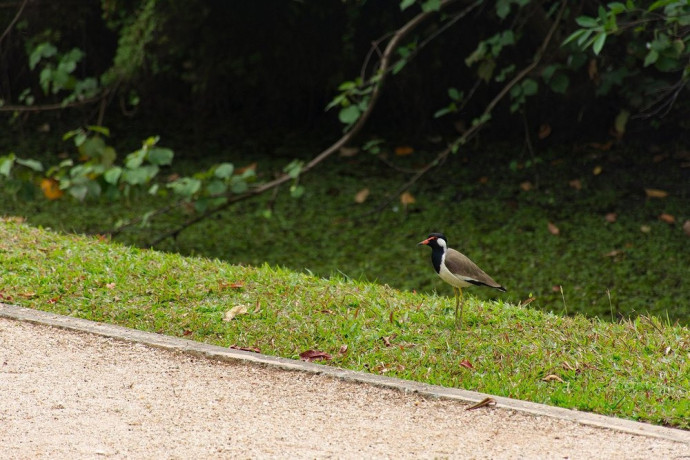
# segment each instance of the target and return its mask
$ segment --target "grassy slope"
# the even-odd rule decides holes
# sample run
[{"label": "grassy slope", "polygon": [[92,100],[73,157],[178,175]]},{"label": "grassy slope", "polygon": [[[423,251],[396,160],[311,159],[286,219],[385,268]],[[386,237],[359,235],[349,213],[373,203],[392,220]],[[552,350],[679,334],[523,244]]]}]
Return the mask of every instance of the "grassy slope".
[{"label": "grassy slope", "polygon": [[[563,317],[501,302],[482,302],[470,296],[465,307],[465,330],[453,332],[453,299],[398,291],[387,286],[334,278],[323,279],[265,265],[261,267],[243,267],[216,260],[193,258],[134,248],[73,235],[62,236],[5,218],[0,224],[0,300],[34,308],[188,338],[224,346],[255,347],[268,354],[297,358],[300,352],[314,348],[331,354],[333,365],[518,398],[690,429],[690,408],[690,332],[687,328],[665,324],[652,316],[612,323],[578,317]],[[248,313],[223,322],[224,313],[235,306],[246,305]]]},{"label": "grassy slope", "polygon": [[[236,264],[260,265],[266,263],[327,277],[334,273],[360,280],[376,281],[401,289],[452,294],[430,269],[428,250],[414,245],[431,231],[445,231],[451,245],[469,256],[509,290],[505,295],[477,288],[470,292],[481,299],[499,298],[516,304],[534,294],[533,308],[560,313],[579,313],[611,320],[641,314],[651,314],[690,325],[690,291],[684,287],[690,260],[687,237],[679,227],[690,215],[689,168],[681,168],[682,160],[669,155],[662,161],[655,161],[652,154],[589,150],[544,152],[537,167],[521,167],[519,161],[530,161],[529,155],[511,148],[469,152],[454,156],[410,189],[417,201],[406,212],[396,199],[380,212],[358,219],[410,176],[387,166],[370,155],[330,159],[316,170],[300,179],[307,191],[300,200],[291,199],[287,190],[244,203],[188,229],[175,240],[166,240],[156,248],[184,254],[220,258]],[[68,200],[16,202],[0,194],[0,214],[25,216],[31,224],[65,231],[88,232],[107,230],[123,217],[140,215],[160,204],[145,195],[126,202],[78,205]],[[258,172],[265,180],[297,153],[291,150],[286,158],[243,158],[236,151],[217,159],[241,165],[258,160]],[[117,237],[123,242],[146,246],[148,239],[169,224],[164,219],[155,221],[152,226]],[[408,157],[390,157],[399,167],[413,169],[429,161],[430,154],[418,152]],[[646,198],[645,187],[662,188],[670,194],[664,199]],[[365,204],[355,204],[353,196],[366,186],[371,192]],[[660,213],[674,214],[678,222],[670,225],[659,220]],[[535,184],[538,180],[540,187],[525,192],[520,185],[528,180]],[[549,234],[547,223],[552,222],[560,228],[560,236]],[[616,222],[607,222],[604,217],[609,212],[618,213]],[[270,205],[274,216],[268,220],[260,215]],[[578,191],[569,184],[576,178],[581,186]],[[600,166],[601,174],[592,174]]]}]

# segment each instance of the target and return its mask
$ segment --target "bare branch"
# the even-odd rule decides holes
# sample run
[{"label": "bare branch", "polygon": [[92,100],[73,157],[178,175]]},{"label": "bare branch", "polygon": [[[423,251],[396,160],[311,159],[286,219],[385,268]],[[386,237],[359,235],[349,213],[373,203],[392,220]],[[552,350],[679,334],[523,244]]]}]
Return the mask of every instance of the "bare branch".
[{"label": "bare branch", "polygon": [[3,39],[7,36],[21,16],[25,8],[29,1],[30,0],[23,0],[15,16],[0,37],[0,43],[2,43]]}]

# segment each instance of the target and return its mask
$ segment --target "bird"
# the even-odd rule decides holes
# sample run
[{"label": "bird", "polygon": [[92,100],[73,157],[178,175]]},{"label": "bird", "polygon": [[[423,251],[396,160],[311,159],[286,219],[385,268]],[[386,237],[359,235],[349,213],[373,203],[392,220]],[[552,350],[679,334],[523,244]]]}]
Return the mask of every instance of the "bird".
[{"label": "bird", "polygon": [[[458,309],[460,306],[460,326],[462,329],[462,317],[463,309],[460,303],[462,297],[462,288],[474,285],[481,286],[486,286],[506,293],[506,289],[495,281],[472,261],[467,256],[447,246],[447,239],[443,233],[430,233],[426,239],[418,243],[418,245],[426,245],[430,247],[432,251],[431,256],[432,265],[442,280],[449,284],[453,287],[456,300],[455,317],[456,327],[458,320]],[[462,303],[464,306],[464,299]]]}]

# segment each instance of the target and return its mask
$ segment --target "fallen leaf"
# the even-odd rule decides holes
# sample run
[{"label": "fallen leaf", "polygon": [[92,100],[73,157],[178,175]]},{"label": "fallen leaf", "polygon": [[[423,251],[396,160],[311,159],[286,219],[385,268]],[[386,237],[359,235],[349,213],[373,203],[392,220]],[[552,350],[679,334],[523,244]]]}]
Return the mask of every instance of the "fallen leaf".
[{"label": "fallen leaf", "polygon": [[673,215],[666,213],[662,213],[659,217],[660,220],[666,223],[670,224],[674,224],[675,222],[675,218]]},{"label": "fallen leaf", "polygon": [[236,175],[240,175],[250,170],[252,170],[256,171],[257,167],[257,163],[253,162],[246,166],[236,169],[235,172]]},{"label": "fallen leaf", "polygon": [[588,70],[588,75],[591,81],[592,80],[598,80],[598,68],[596,59],[592,59],[589,61]]},{"label": "fallen leaf", "polygon": [[534,297],[529,297],[528,299],[519,302],[519,306],[525,306],[532,302],[536,300],[536,298]]},{"label": "fallen leaf", "polygon": [[551,126],[547,123],[545,123],[540,125],[538,133],[538,138],[540,139],[544,139],[548,137],[551,133],[552,131]]},{"label": "fallen leaf", "polygon": [[223,317],[223,321],[228,322],[234,319],[237,315],[245,314],[249,311],[246,305],[238,305],[225,312],[225,313]]},{"label": "fallen leaf", "polygon": [[567,370],[574,371],[577,369],[573,367],[566,361],[564,361],[562,365],[563,368]]},{"label": "fallen leaf", "polygon": [[414,149],[410,146],[399,146],[394,149],[394,151],[395,155],[402,156],[411,155],[414,151]]},{"label": "fallen leaf", "polygon": [[117,283],[107,283],[106,286],[107,289],[111,289],[115,288],[116,284]]},{"label": "fallen leaf", "polygon": [[299,355],[302,360],[306,361],[311,362],[315,360],[330,360],[333,358],[329,354],[321,351],[315,350],[310,349],[301,353]]},{"label": "fallen leaf", "polygon": [[601,166],[598,165],[593,168],[593,175],[599,175],[602,173],[602,169],[603,170]]},{"label": "fallen leaf", "polygon": [[230,349],[233,349],[245,351],[257,353],[260,353],[260,349],[255,347],[243,347],[239,346],[232,344],[234,345],[229,346]]},{"label": "fallen leaf", "polygon": [[604,257],[616,257],[624,253],[623,252],[622,250],[613,250],[609,252],[605,254],[604,253]]},{"label": "fallen leaf", "polygon": [[648,198],[664,198],[668,196],[668,192],[662,190],[650,188],[645,188],[645,192]]},{"label": "fallen leaf", "polygon": [[21,296],[28,299],[32,298],[36,296],[36,293],[34,292],[23,292],[25,293],[20,293],[20,297]]},{"label": "fallen leaf", "polygon": [[582,185],[580,179],[572,179],[574,180],[570,180],[569,183],[570,187],[578,191],[582,189]]},{"label": "fallen leaf", "polygon": [[183,331],[182,335],[184,336],[188,336],[192,334],[193,332],[191,330],[187,329]]},{"label": "fallen leaf", "polygon": [[339,151],[339,155],[342,157],[352,157],[359,153],[360,148],[356,147],[348,147],[342,146]]},{"label": "fallen leaf", "polygon": [[381,337],[381,338],[384,343],[386,347],[388,347],[392,346],[391,341],[394,340],[397,335],[396,333],[395,333],[390,336],[385,336]]},{"label": "fallen leaf", "polygon": [[59,183],[55,179],[49,178],[43,178],[40,183],[40,187],[45,197],[50,200],[56,200],[63,196],[64,192],[59,187]]},{"label": "fallen leaf", "polygon": [[370,191],[368,188],[364,188],[357,192],[354,199],[356,203],[362,203],[366,200],[370,193]]},{"label": "fallen leaf", "polygon": [[685,234],[690,237],[690,220],[686,220],[683,225],[682,228]]},{"label": "fallen leaf", "polygon": [[466,359],[464,361],[463,359],[460,363],[459,362],[460,366],[464,367],[468,369],[474,369],[474,368],[470,362]]},{"label": "fallen leaf", "polygon": [[646,233],[650,233],[651,231],[651,227],[647,225],[641,225],[640,230],[641,232]]},{"label": "fallen leaf", "polygon": [[605,214],[605,220],[610,223],[612,223],[616,222],[617,218],[617,214],[613,212],[612,212]]},{"label": "fallen leaf", "polygon": [[555,381],[560,383],[564,383],[563,379],[562,379],[558,376],[554,374],[550,374],[541,379],[543,380],[542,381],[548,382]]},{"label": "fallen leaf", "polygon": [[487,397],[482,400],[466,408],[466,410],[474,410],[479,408],[491,406],[495,406],[497,404],[496,400],[490,397]]},{"label": "fallen leaf", "polygon": [[400,195],[400,200],[402,205],[406,206],[411,204],[415,204],[416,200],[413,195],[410,192],[406,191]]},{"label": "fallen leaf", "polygon": [[557,235],[556,236],[560,234],[560,230],[559,229],[556,225],[551,222],[548,222],[547,227],[548,231],[553,235]]},{"label": "fallen leaf", "polygon": [[533,184],[529,181],[525,181],[520,184],[520,188],[524,191],[528,191],[532,189],[533,188]]},{"label": "fallen leaf", "polygon": [[339,352],[340,354],[344,354],[347,353],[348,349],[348,345],[346,344],[345,344],[340,347]]}]

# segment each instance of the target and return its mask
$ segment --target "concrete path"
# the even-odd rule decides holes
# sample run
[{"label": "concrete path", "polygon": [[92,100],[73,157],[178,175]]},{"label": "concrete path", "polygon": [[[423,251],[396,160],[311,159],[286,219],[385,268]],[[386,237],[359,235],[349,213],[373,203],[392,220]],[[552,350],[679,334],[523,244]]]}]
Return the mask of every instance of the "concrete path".
[{"label": "concrete path", "polygon": [[653,426],[496,397],[497,406],[468,411],[469,402],[481,400],[487,395],[438,387],[250,353],[0,304],[0,459],[71,458],[479,458],[553,458],[690,459],[690,432]]}]

